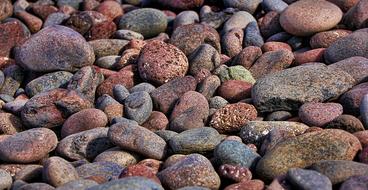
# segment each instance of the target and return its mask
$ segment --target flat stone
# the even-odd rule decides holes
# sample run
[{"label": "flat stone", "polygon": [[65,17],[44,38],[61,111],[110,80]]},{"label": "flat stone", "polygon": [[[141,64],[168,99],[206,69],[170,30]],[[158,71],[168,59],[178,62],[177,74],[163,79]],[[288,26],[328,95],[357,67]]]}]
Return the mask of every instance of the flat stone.
[{"label": "flat stone", "polygon": [[303,189],[315,189],[328,190],[332,190],[332,184],[328,177],[325,176],[315,171],[296,168],[293,168],[288,170],[287,174],[287,178],[292,184],[298,188]]}]

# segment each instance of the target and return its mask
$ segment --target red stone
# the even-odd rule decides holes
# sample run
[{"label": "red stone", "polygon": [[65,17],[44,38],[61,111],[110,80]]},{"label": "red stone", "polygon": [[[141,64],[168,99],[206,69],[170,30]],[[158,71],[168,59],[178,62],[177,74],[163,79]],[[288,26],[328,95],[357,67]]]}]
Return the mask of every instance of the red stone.
[{"label": "red stone", "polygon": [[27,36],[23,30],[23,29],[20,23],[16,21],[11,21],[13,22],[9,22],[2,24],[0,24],[0,62],[1,68],[4,63],[9,63],[9,60],[6,58],[1,58],[4,57],[9,57],[13,48],[13,47],[17,46],[21,44],[26,40]]}]

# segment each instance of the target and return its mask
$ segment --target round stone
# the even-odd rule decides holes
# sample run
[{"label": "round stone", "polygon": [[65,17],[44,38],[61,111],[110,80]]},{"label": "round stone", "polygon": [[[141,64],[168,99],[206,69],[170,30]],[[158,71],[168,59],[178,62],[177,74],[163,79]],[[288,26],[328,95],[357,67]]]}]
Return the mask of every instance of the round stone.
[{"label": "round stone", "polygon": [[219,88],[217,90],[218,95],[224,98],[230,102],[237,102],[243,99],[248,98],[250,97],[251,93],[252,84],[241,80],[228,80],[224,82],[223,82]]},{"label": "round stone", "polygon": [[12,186],[13,180],[12,182],[12,177],[9,173],[4,170],[0,169],[0,189],[10,189],[10,187]]},{"label": "round stone", "polygon": [[309,43],[310,45],[313,49],[318,48],[327,48],[337,40],[346,36],[350,34],[352,32],[348,30],[338,29],[334,29],[336,30],[332,30],[318,33],[312,36]]},{"label": "round stone", "polygon": [[50,184],[56,187],[60,186],[68,182],[75,180],[79,178],[78,174],[74,167],[67,161],[60,157],[55,156],[47,159],[43,164],[44,168],[43,169],[43,178]]},{"label": "round stone", "polygon": [[130,30],[137,32],[141,34],[146,38],[149,38],[154,37],[163,32],[165,32],[167,25],[167,19],[165,14],[161,11],[156,9],[150,8],[141,8],[143,9],[138,9],[131,11],[128,13],[123,15],[120,20],[119,23],[119,29],[123,29]]},{"label": "round stone", "polygon": [[363,125],[361,121],[357,118],[351,115],[345,115],[345,114],[339,116],[330,122],[324,127],[327,128],[333,128],[340,129],[353,133],[360,131],[364,131],[365,130]]},{"label": "round stone", "polygon": [[307,124],[311,126],[314,126],[321,127],[332,121],[343,113],[343,108],[341,104],[333,103],[306,103],[301,106],[299,110],[299,116],[302,121]]},{"label": "round stone", "polygon": [[327,1],[321,0],[304,0],[302,1],[298,1],[288,6],[285,11],[282,12],[280,18],[280,24],[287,32],[297,36],[307,36],[319,32],[328,30],[334,27],[339,23],[342,18],[343,12],[335,5]]},{"label": "round stone", "polygon": [[315,171],[311,170],[302,169],[296,168],[291,168],[293,169],[289,169],[287,173],[287,177],[288,181],[298,188],[303,189],[315,189],[328,190],[332,190],[332,184],[328,177],[321,174]]},{"label": "round stone", "polygon": [[153,104],[150,96],[147,92],[143,91],[139,91],[141,92],[135,92],[131,94],[125,99],[124,108],[124,112],[126,117],[135,121],[139,124],[143,124],[150,116],[153,108]]},{"label": "round stone", "polygon": [[158,4],[159,2],[161,6],[166,6],[175,9],[194,9],[202,6],[204,2],[204,0],[158,0]]},{"label": "round stone", "polygon": [[185,76],[189,66],[188,61],[184,53],[174,46],[161,41],[154,40],[147,44],[141,51],[141,53],[138,59],[138,68],[141,78],[147,81],[152,82],[158,85],[161,85],[165,83],[178,77]]},{"label": "round stone", "polygon": [[236,8],[242,11],[246,11],[252,14],[253,14],[259,5],[262,1],[260,0],[254,0],[256,1],[248,0],[223,0],[225,7],[231,7]]},{"label": "round stone", "polygon": [[107,182],[109,180],[114,180],[118,179],[118,177],[123,169],[124,168],[115,163],[111,162],[93,162],[95,163],[90,163],[84,164],[76,168],[77,171],[80,178],[84,178],[85,179],[89,178],[94,179],[92,178],[103,180]]},{"label": "round stone", "polygon": [[142,125],[142,127],[144,127],[152,131],[157,131],[166,129],[169,123],[168,119],[167,119],[166,115],[161,112],[156,111],[152,111],[150,116]]},{"label": "round stone", "polygon": [[140,157],[140,156],[135,153],[128,152],[123,150],[118,147],[114,147],[103,152],[97,156],[94,160],[94,162],[113,162],[120,165],[122,167],[126,167],[130,165],[136,164],[139,161]]}]

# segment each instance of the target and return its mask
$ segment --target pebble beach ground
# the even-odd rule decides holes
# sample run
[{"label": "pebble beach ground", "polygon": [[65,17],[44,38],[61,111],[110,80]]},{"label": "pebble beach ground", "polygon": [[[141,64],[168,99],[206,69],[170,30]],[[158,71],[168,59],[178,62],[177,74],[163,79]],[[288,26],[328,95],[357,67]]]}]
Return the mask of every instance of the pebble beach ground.
[{"label": "pebble beach ground", "polygon": [[368,190],[368,0],[0,0],[0,190],[218,190]]}]

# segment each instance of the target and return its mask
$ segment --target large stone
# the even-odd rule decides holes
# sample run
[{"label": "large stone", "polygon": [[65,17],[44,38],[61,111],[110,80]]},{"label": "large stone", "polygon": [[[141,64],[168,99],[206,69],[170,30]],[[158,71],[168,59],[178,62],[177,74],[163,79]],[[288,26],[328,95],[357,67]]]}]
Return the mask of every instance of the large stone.
[{"label": "large stone", "polygon": [[317,64],[312,64],[310,65],[300,66],[284,70],[283,71],[268,75],[258,80],[252,88],[252,99],[259,112],[270,112],[283,110],[284,111],[297,111],[301,105],[307,102],[321,102],[338,97],[354,85],[355,81],[349,74],[339,69],[335,69]]}]

